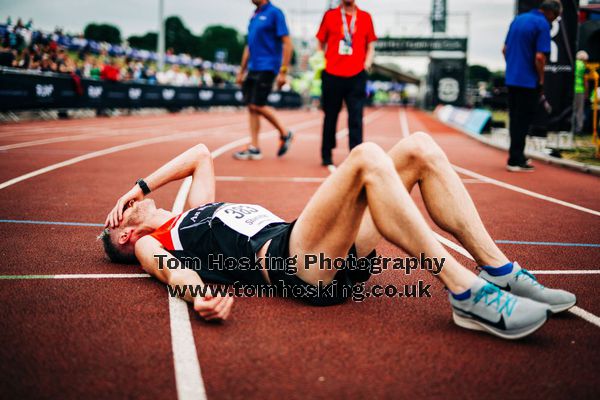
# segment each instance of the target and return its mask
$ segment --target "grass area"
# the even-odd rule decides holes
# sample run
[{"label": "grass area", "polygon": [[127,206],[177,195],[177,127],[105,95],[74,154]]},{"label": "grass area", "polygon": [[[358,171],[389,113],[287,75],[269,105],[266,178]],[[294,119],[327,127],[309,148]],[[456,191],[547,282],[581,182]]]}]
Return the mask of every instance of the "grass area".
[{"label": "grass area", "polygon": [[577,161],[596,166],[600,166],[600,158],[595,158],[595,152],[596,148],[592,141],[592,135],[585,136],[575,136],[575,148],[572,150],[562,150],[561,153],[562,158]]},{"label": "grass area", "polygon": [[[596,166],[600,166],[600,158],[595,158],[595,145],[593,144],[591,135],[587,135],[585,136],[575,136],[575,148],[572,150],[561,150],[561,154],[562,158],[577,161]],[[498,110],[492,112],[492,119],[495,121],[503,121],[508,128],[508,111],[496,111]]]}]

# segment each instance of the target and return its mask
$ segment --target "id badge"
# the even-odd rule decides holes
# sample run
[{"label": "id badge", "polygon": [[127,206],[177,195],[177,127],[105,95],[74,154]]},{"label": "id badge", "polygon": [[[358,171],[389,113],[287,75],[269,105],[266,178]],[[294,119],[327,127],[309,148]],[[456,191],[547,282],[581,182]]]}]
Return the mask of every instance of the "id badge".
[{"label": "id badge", "polygon": [[353,48],[347,44],[345,40],[340,40],[339,44],[339,48],[338,51],[339,55],[351,56],[353,53]]},{"label": "id badge", "polygon": [[273,223],[284,222],[283,220],[269,211],[259,205],[245,204],[225,204],[218,209],[213,216],[213,218],[218,218],[226,225],[232,229],[250,238],[252,237],[267,225]]}]

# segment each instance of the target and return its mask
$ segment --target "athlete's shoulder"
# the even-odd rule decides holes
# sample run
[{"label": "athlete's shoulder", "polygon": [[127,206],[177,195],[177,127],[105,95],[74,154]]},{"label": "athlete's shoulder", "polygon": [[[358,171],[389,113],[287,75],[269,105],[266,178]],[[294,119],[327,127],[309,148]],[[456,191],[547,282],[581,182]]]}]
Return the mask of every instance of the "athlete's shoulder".
[{"label": "athlete's shoulder", "polygon": [[141,238],[137,240],[134,246],[134,250],[139,259],[140,255],[146,254],[150,251],[153,251],[158,248],[163,248],[163,246],[159,240],[151,235],[146,235]]}]

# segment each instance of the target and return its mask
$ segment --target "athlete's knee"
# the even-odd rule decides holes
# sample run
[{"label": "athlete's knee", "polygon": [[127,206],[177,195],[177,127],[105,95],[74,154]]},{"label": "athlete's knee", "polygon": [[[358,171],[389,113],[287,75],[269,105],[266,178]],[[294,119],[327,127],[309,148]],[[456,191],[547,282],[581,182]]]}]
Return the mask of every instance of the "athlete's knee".
[{"label": "athlete's knee", "polygon": [[350,154],[350,158],[359,168],[363,172],[363,176],[376,175],[383,173],[389,173],[389,171],[394,169],[392,160],[390,158],[381,147],[376,144],[369,142],[365,142],[355,147]]},{"label": "athlete's knee", "polygon": [[409,154],[417,166],[426,167],[432,167],[440,163],[447,162],[447,157],[443,151],[430,135],[424,132],[416,132],[409,137],[410,145]]},{"label": "athlete's knee", "polygon": [[199,162],[201,162],[211,158],[211,154],[210,151],[206,145],[202,144],[197,144],[199,145],[194,146],[192,150],[193,150],[196,157]]},{"label": "athlete's knee", "polygon": [[350,153],[350,159],[357,163],[364,164],[368,164],[385,154],[382,148],[376,144],[371,142],[364,142],[354,147]]}]

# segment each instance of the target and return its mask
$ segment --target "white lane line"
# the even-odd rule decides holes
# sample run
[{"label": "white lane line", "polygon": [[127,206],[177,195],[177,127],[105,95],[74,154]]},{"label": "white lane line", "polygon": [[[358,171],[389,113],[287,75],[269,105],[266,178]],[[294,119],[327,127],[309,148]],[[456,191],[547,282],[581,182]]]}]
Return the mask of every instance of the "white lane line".
[{"label": "white lane line", "polygon": [[0,280],[15,280],[38,279],[120,279],[143,278],[149,278],[150,274],[140,273],[131,274],[123,273],[121,274],[58,274],[54,275],[50,274],[42,274],[38,275],[34,274],[24,275],[0,275]]},{"label": "white lane line", "polygon": [[463,178],[462,181],[463,183],[470,184],[486,184],[489,182],[482,181],[478,179]]},{"label": "white lane line", "polygon": [[111,147],[101,150],[88,153],[57,163],[47,166],[1,183],[0,184],[0,190],[26,180],[43,174],[52,171],[81,162],[86,160],[95,158],[125,150],[147,145],[171,141],[197,136],[203,136],[212,133],[220,132],[225,128],[230,128],[244,123],[236,123],[220,127],[192,132],[186,132],[166,135],[134,141],[124,144]]},{"label": "white lane line", "polygon": [[587,321],[597,326],[598,327],[600,327],[600,317],[597,316],[579,307],[575,306],[569,310],[569,311],[574,314]]},{"label": "white lane line", "polygon": [[[206,399],[206,393],[192,330],[187,302],[179,297],[173,297],[168,295],[172,347],[173,355],[177,394],[179,400],[198,399]],[[174,213],[179,214],[183,212],[187,196],[191,187],[192,177],[188,177],[184,179],[175,199],[172,209]]]},{"label": "white lane line", "polygon": [[401,107],[399,114],[399,118],[401,129],[402,134],[405,138],[409,136],[410,136],[410,132],[409,128],[407,115],[405,109]]},{"label": "white lane line", "polygon": [[[206,392],[191,325],[187,303],[182,299],[168,296],[171,334],[177,394],[179,400],[191,400],[206,399]],[[183,180],[176,197],[172,209],[174,213],[179,214],[183,212],[192,182],[192,178],[188,177]],[[245,137],[233,141],[214,150],[211,154],[214,159],[234,148],[250,141]],[[319,122],[309,121],[296,125],[294,129],[301,129],[315,125]],[[276,135],[277,131],[271,131],[261,135],[268,136]]]},{"label": "white lane line", "polygon": [[453,168],[460,173],[482,181],[488,183],[510,190],[532,197],[567,207],[593,215],[600,216],[600,211],[594,210],[571,203],[548,196],[535,192],[510,184],[482,175],[470,170],[454,165]]},{"label": "white lane line", "polygon": [[600,270],[530,270],[528,271],[534,273],[537,275],[596,275],[600,275]]},{"label": "white lane line", "polygon": [[[136,135],[143,134],[148,135],[149,131],[155,131],[159,129],[167,128],[168,127],[155,124],[151,125],[142,125],[133,127],[129,129],[104,129],[100,128],[94,129],[87,129],[90,133],[77,134],[29,141],[21,142],[0,146],[0,151],[4,151],[16,149],[56,143],[76,141],[81,141],[92,138],[96,138],[100,139],[105,138],[112,137],[124,134],[129,135]],[[183,123],[178,123],[177,127],[180,132],[186,128],[197,129],[198,125],[195,121],[190,121]],[[212,119],[203,123],[213,123],[220,121]],[[212,128],[217,128],[220,126],[212,126]]]}]

